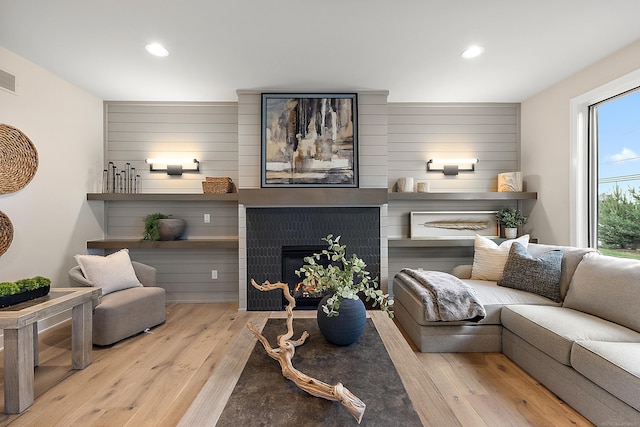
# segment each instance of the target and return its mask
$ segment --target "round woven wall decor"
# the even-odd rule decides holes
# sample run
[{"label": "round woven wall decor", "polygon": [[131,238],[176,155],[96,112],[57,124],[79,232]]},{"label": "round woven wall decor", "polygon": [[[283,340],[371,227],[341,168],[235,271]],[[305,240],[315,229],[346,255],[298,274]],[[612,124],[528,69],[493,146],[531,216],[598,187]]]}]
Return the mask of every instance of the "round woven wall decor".
[{"label": "round woven wall decor", "polygon": [[4,194],[14,192],[23,188],[32,180],[36,173],[38,166],[38,156],[36,148],[26,135],[16,128],[5,124],[0,124],[0,194]]},{"label": "round woven wall decor", "polygon": [[11,222],[9,218],[0,210],[0,257],[6,252],[10,245],[12,241],[13,237],[13,227]]}]

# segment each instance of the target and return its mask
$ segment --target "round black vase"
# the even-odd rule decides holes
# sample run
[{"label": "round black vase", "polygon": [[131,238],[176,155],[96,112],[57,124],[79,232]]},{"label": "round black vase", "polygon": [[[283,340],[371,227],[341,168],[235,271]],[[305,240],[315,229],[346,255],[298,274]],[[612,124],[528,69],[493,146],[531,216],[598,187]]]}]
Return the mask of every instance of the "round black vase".
[{"label": "round black vase", "polygon": [[330,342],[336,345],[343,346],[350,345],[358,341],[364,330],[366,323],[366,309],[364,303],[359,299],[355,300],[351,299],[343,299],[338,310],[339,315],[334,317],[328,317],[324,312],[322,307],[330,296],[325,296],[318,305],[318,309],[317,320],[319,329],[323,336]]}]

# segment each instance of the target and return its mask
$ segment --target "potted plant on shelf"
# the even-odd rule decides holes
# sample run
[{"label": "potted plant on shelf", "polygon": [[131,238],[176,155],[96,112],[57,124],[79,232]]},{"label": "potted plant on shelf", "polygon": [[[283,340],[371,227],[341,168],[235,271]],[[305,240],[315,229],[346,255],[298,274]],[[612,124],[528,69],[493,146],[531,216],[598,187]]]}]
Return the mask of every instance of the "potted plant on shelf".
[{"label": "potted plant on shelf", "polygon": [[[366,322],[366,309],[359,295],[361,294],[369,301],[373,300],[373,307],[378,306],[393,318],[392,306],[394,301],[379,289],[377,277],[373,279],[367,270],[365,262],[355,254],[347,258],[346,251],[346,246],[340,244],[340,235],[334,239],[332,233],[323,239],[328,244],[328,248],[319,253],[303,258],[306,264],[294,272],[302,278],[305,286],[313,288],[316,294],[325,295],[318,307],[318,326],[323,335],[331,342],[338,345],[348,345],[357,341],[363,333]],[[318,263],[325,257],[328,263]]]},{"label": "potted plant on shelf", "polygon": [[176,240],[180,238],[184,232],[185,226],[186,225],[184,220],[160,213],[148,214],[144,219],[144,225],[143,240],[162,241]]},{"label": "potted plant on shelf", "polygon": [[527,222],[528,218],[521,213],[518,209],[514,208],[504,208],[497,212],[496,216],[498,224],[504,226],[505,230],[505,238],[513,238],[517,237],[518,226],[519,227]]},{"label": "potted plant on shelf", "polygon": [[6,307],[43,296],[48,295],[50,288],[51,280],[41,276],[37,276],[32,278],[21,279],[15,282],[4,282],[0,283],[0,307]]}]

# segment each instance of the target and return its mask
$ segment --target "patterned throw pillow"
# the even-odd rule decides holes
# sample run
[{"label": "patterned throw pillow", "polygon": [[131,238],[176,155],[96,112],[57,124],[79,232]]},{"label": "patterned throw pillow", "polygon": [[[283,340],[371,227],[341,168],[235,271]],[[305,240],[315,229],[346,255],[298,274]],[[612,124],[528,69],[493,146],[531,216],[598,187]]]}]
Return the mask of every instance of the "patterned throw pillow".
[{"label": "patterned throw pillow", "polygon": [[551,250],[542,254],[537,258],[533,257],[524,246],[516,242],[511,247],[507,261],[505,265],[502,278],[496,283],[500,286],[512,288],[525,291],[543,296],[557,302],[561,302],[560,287],[561,269],[563,254],[561,250]]},{"label": "patterned throw pillow", "polygon": [[474,257],[471,275],[471,279],[480,280],[498,281],[502,276],[505,264],[509,255],[509,251],[513,242],[518,242],[526,246],[529,241],[529,235],[525,235],[513,240],[507,240],[498,245],[490,239],[484,236],[476,235],[474,245]]}]

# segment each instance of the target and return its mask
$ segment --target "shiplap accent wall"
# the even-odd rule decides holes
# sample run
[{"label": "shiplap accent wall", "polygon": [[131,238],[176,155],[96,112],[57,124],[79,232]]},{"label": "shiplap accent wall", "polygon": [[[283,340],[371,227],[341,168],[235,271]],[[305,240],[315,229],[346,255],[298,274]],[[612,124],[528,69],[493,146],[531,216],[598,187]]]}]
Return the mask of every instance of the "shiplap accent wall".
[{"label": "shiplap accent wall", "polygon": [[[428,182],[432,192],[484,192],[497,191],[497,177],[499,173],[520,170],[520,105],[500,103],[445,104],[431,103],[390,103],[388,107],[389,119],[388,149],[389,153],[388,188],[392,190],[399,177],[412,177],[416,186],[419,181]],[[389,285],[392,289],[392,278],[403,267],[443,271],[449,271],[456,265],[472,263],[473,246],[461,247],[389,248]],[[388,238],[409,238],[409,217],[411,211],[494,211],[507,206],[517,206],[515,201],[498,202],[492,201],[416,201],[394,200],[389,203],[388,222]],[[475,172],[461,172],[456,176],[446,176],[440,172],[426,172],[426,163],[430,158],[440,158],[469,157],[479,159]]]},{"label": "shiplap accent wall", "polygon": [[[364,188],[378,188],[387,186],[387,126],[387,100],[388,92],[384,91],[357,92],[358,124],[359,176],[359,187]],[[261,188],[261,95],[264,91],[250,90],[238,90],[238,146],[239,188]]]},{"label": "shiplap accent wall", "polygon": [[[201,181],[207,176],[229,176],[236,182],[238,175],[237,103],[161,103],[105,102],[105,164],[111,160],[121,169],[127,161],[139,171],[143,181],[143,193],[202,193]],[[236,249],[180,250],[136,250],[130,250],[132,259],[155,266],[158,270],[158,284],[166,289],[168,301],[192,302],[237,301],[238,258]],[[184,238],[194,239],[212,237],[236,237],[238,233],[237,206],[235,202],[112,202],[106,202],[106,238],[136,238],[142,236],[144,215],[159,212],[185,219],[187,226]],[[143,159],[151,157],[194,157],[200,161],[201,173],[185,173],[181,176],[169,176],[164,173],[150,173]],[[204,224],[204,213],[211,214],[211,223]],[[218,280],[211,280],[211,270],[218,270]]]},{"label": "shiplap accent wall", "polygon": [[[391,191],[398,177],[413,177],[415,182],[429,181],[432,191],[496,191],[498,173],[519,170],[520,146],[520,104],[449,104],[387,103],[387,91],[364,91],[358,93],[360,186],[364,188],[388,187]],[[238,90],[238,103],[157,103],[105,102],[105,163],[112,160],[119,166],[128,161],[143,174],[143,192],[200,192],[203,176],[231,176],[238,188],[260,188],[261,150],[261,90]],[[159,270],[159,281],[173,301],[218,301],[239,300],[240,308],[246,307],[246,230],[245,207],[231,202],[202,203],[107,202],[108,237],[134,237],[142,234],[142,217],[150,212],[161,211],[183,217],[188,221],[188,238],[239,235],[239,251],[226,249],[201,251],[133,251],[132,258],[157,266]],[[426,202],[393,200],[381,208],[381,283],[391,285],[393,275],[403,267],[419,267],[443,271],[472,260],[472,247],[440,248],[405,248],[389,247],[387,238],[409,237],[409,212],[435,210],[495,210],[515,202],[500,203],[488,201],[444,202],[438,201]],[[192,155],[201,161],[202,173],[177,178],[148,172],[143,158],[163,155]],[[440,173],[426,173],[426,160],[437,157],[476,157],[480,159],[476,172],[447,177]],[[205,225],[202,221],[203,213],[211,213],[212,223]],[[219,280],[210,280],[212,269],[218,269]]]},{"label": "shiplap accent wall", "polygon": [[[127,161],[141,174],[143,191],[147,193],[185,193],[202,192],[201,182],[205,176],[229,176],[236,182],[238,173],[238,116],[236,103],[154,103],[112,102],[106,101],[105,106],[105,162],[113,161],[118,168],[123,168]],[[145,159],[156,157],[193,157],[200,161],[200,173],[186,173],[178,177],[159,172],[151,173]]]},{"label": "shiplap accent wall", "polygon": [[[387,186],[387,170],[388,156],[387,145],[388,123],[387,103],[388,91],[363,91],[357,93],[358,124],[359,176],[359,187],[364,188],[379,188]],[[239,173],[238,188],[261,188],[261,94],[268,91],[250,90],[238,90],[238,163]],[[246,217],[245,206],[239,205],[239,277],[238,288],[240,309],[246,309],[247,268],[246,263]],[[386,238],[386,205],[381,211],[381,283],[386,284],[388,275],[388,250]],[[304,92],[291,90],[286,93]]]},{"label": "shiplap accent wall", "polygon": [[[388,183],[390,190],[399,177],[414,177],[414,185],[421,181],[428,181],[432,191],[497,191],[497,173],[519,170],[520,132],[520,117],[519,104],[480,104],[390,103],[388,107],[388,116],[389,168]],[[472,173],[461,172],[458,176],[445,176],[440,172],[426,172],[426,162],[432,158],[456,158],[478,158],[479,162],[476,166],[476,171]]]}]

